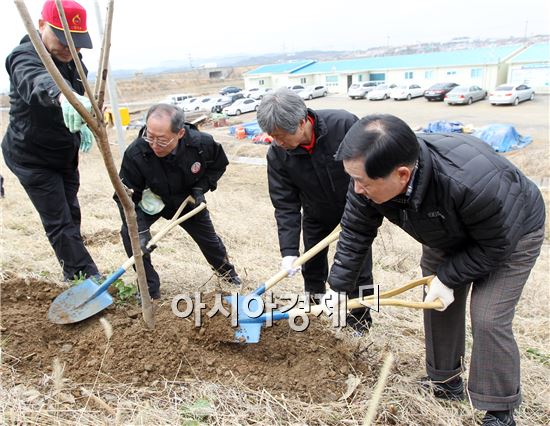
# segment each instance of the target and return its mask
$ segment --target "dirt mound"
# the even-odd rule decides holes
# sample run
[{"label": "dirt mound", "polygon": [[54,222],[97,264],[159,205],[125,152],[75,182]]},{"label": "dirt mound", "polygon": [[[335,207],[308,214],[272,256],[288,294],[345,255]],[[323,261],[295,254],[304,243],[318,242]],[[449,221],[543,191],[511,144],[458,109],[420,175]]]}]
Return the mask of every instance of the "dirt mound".
[{"label": "dirt mound", "polygon": [[114,244],[119,243],[121,239],[119,231],[115,231],[106,229],[102,229],[96,232],[82,235],[84,244],[87,246],[100,245],[104,244],[107,242]]},{"label": "dirt mound", "polygon": [[109,342],[97,316],[78,324],[60,326],[47,322],[46,315],[51,302],[63,289],[52,283],[35,279],[10,278],[1,283],[2,318],[1,329],[6,362],[24,379],[36,382],[45,374],[51,374],[53,361],[57,357],[65,366],[64,377],[79,383],[93,382],[100,371],[99,379],[101,383],[126,383],[138,386],[154,386],[165,381],[183,381],[190,379],[226,383],[236,380],[253,389],[266,389],[272,393],[318,402],[337,400],[346,392],[348,375],[373,374],[357,349],[346,339],[342,340],[321,320],[313,320],[306,331],[299,333],[291,330],[287,322],[280,321],[270,328],[263,328],[259,344],[239,344],[233,342],[234,330],[230,325],[230,320],[220,315],[213,316],[200,327],[195,326],[192,318],[178,318],[172,313],[169,301],[160,305],[156,313],[156,328],[152,331],[145,329],[138,306],[112,306],[102,312],[114,329]]}]

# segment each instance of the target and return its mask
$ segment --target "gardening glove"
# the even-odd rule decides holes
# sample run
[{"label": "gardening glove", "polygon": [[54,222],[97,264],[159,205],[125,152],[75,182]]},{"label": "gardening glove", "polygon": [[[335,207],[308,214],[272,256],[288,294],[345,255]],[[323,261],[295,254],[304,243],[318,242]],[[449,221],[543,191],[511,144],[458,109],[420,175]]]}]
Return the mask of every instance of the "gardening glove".
[{"label": "gardening glove", "polygon": [[197,206],[202,203],[206,204],[206,200],[205,198],[203,189],[199,187],[193,187],[191,193],[192,196],[195,200],[195,206]]},{"label": "gardening glove", "polygon": [[293,276],[301,271],[301,266],[299,266],[295,268],[293,266],[294,261],[299,257],[296,256],[284,256],[281,262],[281,269],[286,271],[287,272],[289,277],[293,277]]},{"label": "gardening glove", "polygon": [[154,215],[160,213],[164,209],[165,205],[161,197],[154,193],[150,188],[146,188],[142,193],[142,197],[138,205],[142,211],[149,215]]},{"label": "gardening glove", "polygon": [[148,242],[152,239],[151,234],[149,229],[139,232],[139,239],[142,252],[144,256],[148,256],[153,250],[157,248],[157,244],[154,244],[149,247],[147,247]]},{"label": "gardening glove", "polygon": [[424,302],[432,302],[438,299],[443,303],[443,308],[436,308],[437,311],[444,311],[454,300],[454,290],[448,287],[439,280],[438,277],[434,277],[429,285],[429,289],[425,297]]},{"label": "gardening glove", "polygon": [[[61,94],[59,98],[63,114],[64,123],[71,133],[77,133],[85,123],[85,122],[77,111],[66,98],[66,97]],[[90,100],[87,97],[79,95],[75,93],[77,99],[90,113],[92,108]]]},{"label": "gardening glove", "polygon": [[80,132],[80,136],[81,140],[80,145],[80,151],[84,153],[88,153],[91,149],[94,138],[92,133],[86,124],[85,124],[81,127]]}]

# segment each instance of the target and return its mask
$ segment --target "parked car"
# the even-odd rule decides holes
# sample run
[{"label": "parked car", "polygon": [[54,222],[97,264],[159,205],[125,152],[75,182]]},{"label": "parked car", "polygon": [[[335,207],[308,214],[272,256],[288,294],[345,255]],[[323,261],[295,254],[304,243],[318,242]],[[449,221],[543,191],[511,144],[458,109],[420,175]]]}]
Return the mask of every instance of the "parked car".
[{"label": "parked car", "polygon": [[322,97],[327,96],[328,92],[327,88],[325,86],[321,85],[316,85],[318,86],[308,86],[303,90],[299,91],[298,94],[302,99],[308,99],[310,100],[314,98]]},{"label": "parked car", "polygon": [[380,84],[382,85],[378,85],[374,88],[368,92],[367,97],[368,100],[385,100],[389,98],[390,96],[391,90],[397,86],[394,84]]},{"label": "parked car", "polygon": [[173,95],[169,95],[165,98],[164,102],[179,106],[185,100],[192,97],[192,95],[188,94],[171,94]]},{"label": "parked car", "polygon": [[239,115],[247,112],[256,111],[261,101],[250,98],[243,98],[237,100],[231,105],[223,109],[223,113],[227,115]]},{"label": "parked car", "polygon": [[503,84],[496,87],[489,95],[489,101],[492,105],[501,104],[509,104],[518,105],[520,102],[528,100],[533,100],[535,95],[534,89],[524,84],[517,85]]},{"label": "parked car", "polygon": [[193,97],[185,100],[184,100],[180,106],[180,108],[184,108],[182,109],[187,112],[194,111],[194,108],[197,103],[198,103],[200,98],[198,97]]},{"label": "parked car", "polygon": [[263,98],[264,95],[273,90],[270,88],[261,88],[255,87],[257,88],[252,88],[244,92],[244,96],[250,98],[255,99],[259,99]]},{"label": "parked car", "polygon": [[238,87],[234,86],[226,86],[219,90],[219,94],[222,95],[230,94],[233,93],[237,93],[241,91],[242,91],[242,89]]},{"label": "parked car", "polygon": [[210,112],[212,107],[222,97],[215,97],[206,96],[195,99],[197,100],[190,103],[185,106],[184,111],[190,112],[195,111],[206,111]]},{"label": "parked car", "polygon": [[428,88],[424,93],[424,97],[429,101],[444,101],[445,95],[455,87],[459,85],[456,83],[436,83]]},{"label": "parked car", "polygon": [[236,100],[244,98],[244,96],[242,92],[237,92],[239,93],[235,93],[224,96],[220,101],[216,103],[212,106],[211,111],[217,113],[221,113],[225,107],[227,107],[234,103]]},{"label": "parked car", "polygon": [[474,102],[485,99],[487,96],[487,91],[475,85],[460,85],[449,91],[443,100],[449,105],[456,104],[466,104],[470,105]]},{"label": "parked car", "polygon": [[423,96],[424,90],[419,85],[414,83],[409,83],[411,84],[406,84],[400,85],[396,87],[391,90],[390,97],[395,100],[399,100],[403,99],[410,100],[410,99]]},{"label": "parked car", "polygon": [[354,83],[349,86],[347,95],[352,99],[363,99],[367,97],[368,92],[374,89],[378,85],[374,82],[361,82],[357,83]]},{"label": "parked car", "polygon": [[286,87],[289,89],[295,92],[299,92],[305,89],[305,86],[301,85],[291,85]]}]

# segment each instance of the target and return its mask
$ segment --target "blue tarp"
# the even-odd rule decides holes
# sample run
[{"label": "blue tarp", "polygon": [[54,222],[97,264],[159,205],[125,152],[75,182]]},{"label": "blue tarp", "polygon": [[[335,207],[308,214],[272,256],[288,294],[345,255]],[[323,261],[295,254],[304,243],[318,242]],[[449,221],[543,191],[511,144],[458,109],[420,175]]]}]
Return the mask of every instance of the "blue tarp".
[{"label": "blue tarp", "polygon": [[454,132],[461,133],[463,130],[463,126],[462,122],[454,121],[449,122],[441,120],[440,121],[436,121],[428,123],[427,127],[421,130],[426,133],[450,133]]},{"label": "blue tarp", "polygon": [[492,146],[495,151],[500,152],[506,152],[517,149],[522,148],[532,142],[532,138],[529,136],[522,137],[513,126],[506,124],[492,124],[479,129],[473,134]]},{"label": "blue tarp", "polygon": [[229,129],[229,134],[234,136],[237,128],[242,127],[245,129],[246,134],[247,138],[252,138],[256,135],[257,135],[263,132],[262,131],[256,120],[250,122],[232,126]]}]

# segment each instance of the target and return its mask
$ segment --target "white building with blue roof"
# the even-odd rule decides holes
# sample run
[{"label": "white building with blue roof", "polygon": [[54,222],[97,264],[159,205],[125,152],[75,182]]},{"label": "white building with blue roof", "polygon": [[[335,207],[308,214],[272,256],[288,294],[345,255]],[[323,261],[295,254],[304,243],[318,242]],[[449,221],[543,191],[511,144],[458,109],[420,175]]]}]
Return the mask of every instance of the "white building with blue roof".
[{"label": "white building with blue roof", "polygon": [[539,43],[530,46],[518,54],[512,57],[509,61],[509,65],[507,82],[514,84],[519,84],[524,83],[533,87],[536,93],[550,93],[550,43]]},{"label": "white building with blue roof", "polygon": [[441,52],[435,52],[407,55],[373,57],[323,62],[305,61],[287,64],[266,65],[250,71],[244,75],[245,87],[267,87],[276,88],[295,84],[327,86],[332,93],[346,93],[348,88],[352,83],[370,81],[400,84],[408,82],[416,83],[425,88],[439,82],[455,82],[459,84],[475,84],[489,90],[499,84],[507,82],[509,76],[510,60],[527,48],[521,45],[501,46]]}]

